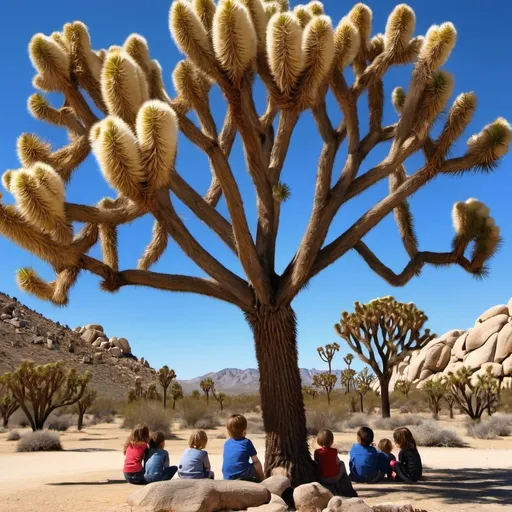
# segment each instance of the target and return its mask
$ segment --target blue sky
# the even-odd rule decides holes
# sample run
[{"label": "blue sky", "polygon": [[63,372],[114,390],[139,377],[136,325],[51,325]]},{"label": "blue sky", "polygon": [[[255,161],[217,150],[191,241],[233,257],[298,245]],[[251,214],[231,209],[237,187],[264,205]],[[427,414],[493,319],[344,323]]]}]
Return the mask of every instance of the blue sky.
[{"label": "blue sky", "polygon": [[[511,157],[505,157],[497,171],[490,175],[469,174],[460,179],[441,177],[416,194],[411,201],[422,250],[448,250],[453,233],[450,214],[453,203],[473,196],[488,204],[506,242],[491,264],[491,275],[483,281],[476,280],[458,268],[440,269],[426,268],[421,276],[402,288],[394,289],[373,273],[357,255],[350,253],[320,274],[294,302],[299,322],[300,366],[322,367],[315,350],[316,346],[339,340],[344,354],[347,349],[332,331],[341,311],[350,309],[355,300],[367,301],[375,297],[392,294],[405,302],[413,301],[429,315],[429,327],[439,334],[451,328],[468,328],[486,307],[508,301],[512,293],[512,223],[510,217]],[[113,295],[99,291],[97,278],[84,273],[72,291],[69,307],[61,309],[22,293],[15,284],[16,268],[32,266],[48,279],[53,278],[51,269],[0,236],[0,290],[14,296],[41,313],[70,326],[87,323],[101,323],[109,335],[128,337],[136,354],[146,357],[153,366],[171,365],[182,379],[227,367],[251,368],[256,365],[251,333],[237,308],[208,298],[128,287]],[[26,50],[33,33],[59,31],[65,22],[81,20],[89,27],[94,49],[122,43],[134,31],[147,37],[152,57],[160,60],[168,88],[172,93],[171,72],[180,58],[168,31],[169,0],[146,2],[138,0],[28,1],[3,3],[0,18],[4,72],[0,87],[1,130],[0,143],[0,171],[19,167],[15,150],[17,136],[26,131],[38,133],[57,147],[66,143],[66,133],[33,120],[26,110],[26,99],[34,92],[31,82],[34,72]],[[424,34],[430,25],[452,20],[458,30],[458,42],[445,68],[455,76],[454,94],[474,90],[478,98],[478,110],[467,132],[452,153],[455,157],[464,152],[466,138],[500,115],[512,119],[511,73],[504,58],[512,7],[508,2],[468,2],[464,0],[411,0],[417,16],[416,34]],[[282,179],[291,187],[292,199],[283,206],[277,254],[277,267],[282,270],[294,254],[306,226],[312,202],[316,165],[322,144],[309,113],[304,113],[293,137]],[[101,177],[93,156],[75,174],[66,195],[69,201],[93,204],[111,192]],[[390,215],[364,239],[387,264],[399,271],[407,262],[393,219]],[[151,220],[146,218],[120,230],[121,268],[133,268],[151,236]],[[177,168],[199,191],[207,190],[210,175],[205,157],[180,138]],[[386,193],[387,184],[381,184],[348,205],[339,212],[328,236],[331,241]],[[177,209],[198,239],[229,267],[239,272],[239,264],[187,209],[178,203]],[[245,170],[241,147],[238,140],[230,160],[242,191],[251,227],[255,225],[254,192]],[[172,242],[164,258],[153,268],[158,271],[202,275]],[[384,124],[397,120],[389,99],[395,85],[407,87],[411,68],[392,69],[385,81],[386,102]],[[389,0],[368,1],[374,13],[373,34],[383,32],[387,17],[397,2]],[[323,2],[335,25],[353,3],[330,0]],[[361,173],[382,160],[388,146],[377,149],[362,166]],[[225,106],[218,92],[213,92],[214,116],[220,123]],[[421,166],[421,156],[415,156],[405,163],[410,174]],[[364,135],[367,125],[364,97],[360,102],[361,128]],[[334,122],[342,116],[330,98],[329,105]],[[344,157],[342,149],[335,166],[335,176],[341,169]],[[261,86],[255,86],[259,106],[263,97]],[[4,202],[13,200],[4,192]]]}]

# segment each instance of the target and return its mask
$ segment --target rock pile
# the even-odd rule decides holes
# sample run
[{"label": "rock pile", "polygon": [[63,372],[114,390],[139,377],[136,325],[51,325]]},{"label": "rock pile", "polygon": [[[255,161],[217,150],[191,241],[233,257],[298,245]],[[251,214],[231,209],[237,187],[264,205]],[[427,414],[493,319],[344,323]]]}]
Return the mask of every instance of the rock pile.
[{"label": "rock pile", "polygon": [[488,368],[492,369],[493,375],[500,380],[502,388],[512,388],[512,298],[507,305],[495,305],[480,315],[472,328],[465,330],[452,330],[429,342],[423,349],[414,352],[398,365],[394,372],[390,385],[392,389],[396,381],[401,379],[411,381],[421,388],[427,380],[454,373],[464,366],[474,371],[474,379],[478,375],[484,374]]}]

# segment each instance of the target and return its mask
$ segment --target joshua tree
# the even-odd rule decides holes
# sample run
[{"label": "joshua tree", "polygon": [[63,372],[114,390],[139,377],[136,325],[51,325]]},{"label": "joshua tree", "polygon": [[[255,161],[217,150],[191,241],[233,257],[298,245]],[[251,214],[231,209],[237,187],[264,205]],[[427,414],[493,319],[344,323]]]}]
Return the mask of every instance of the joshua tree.
[{"label": "joshua tree", "polygon": [[12,393],[6,383],[4,378],[0,376],[0,414],[2,421],[3,427],[7,427],[9,420],[13,413],[17,410],[19,406],[17,400]]},{"label": "joshua tree", "polygon": [[215,388],[215,383],[212,382],[211,389],[210,390],[214,398],[220,405],[220,410],[223,411],[223,405],[226,398],[226,397],[225,393],[221,392],[217,392]]},{"label": "joshua tree", "polygon": [[[61,305],[68,303],[68,292],[84,270],[100,277],[104,291],[115,292],[125,286],[146,286],[169,291],[198,293],[239,306],[253,331],[261,379],[260,388],[263,419],[267,434],[265,472],[270,475],[276,467],[285,468],[295,484],[314,479],[314,468],[308,451],[306,422],[297,357],[297,326],[292,301],[313,277],[353,249],[371,269],[393,285],[402,286],[428,265],[458,265],[474,275],[484,275],[486,262],[494,253],[499,241],[499,232],[484,206],[474,201],[455,204],[455,244],[446,252],[419,251],[407,199],[438,176],[458,176],[473,169],[491,171],[507,151],[512,134],[508,122],[499,118],[469,139],[466,154],[452,159],[450,150],[469,123],[476,106],[474,93],[460,94],[449,107],[454,78],[442,69],[456,41],[456,32],[451,22],[429,28],[425,38],[414,37],[415,13],[403,3],[391,12],[384,34],[372,37],[371,8],[359,3],[334,27],[319,1],[290,10],[287,0],[272,2],[257,0],[174,0],[170,13],[171,34],[185,57],[172,73],[177,96],[174,100],[165,92],[160,65],[151,59],[145,39],[133,34],[123,45],[92,52],[88,29],[80,22],[66,24],[61,32],[34,36],[28,49],[37,73],[33,83],[41,92],[30,97],[28,107],[35,117],[68,131],[70,143],[56,151],[35,135],[23,134],[17,143],[22,169],[4,173],[3,184],[16,198],[16,205],[0,206],[0,233],[51,264],[58,276],[47,283],[31,269],[19,270],[18,281],[23,290]],[[296,252],[282,272],[276,266],[276,247],[281,213],[290,197],[290,187],[281,177],[293,132],[302,113],[310,109],[323,142],[316,173],[313,205],[308,225]],[[106,182],[119,193],[94,205],[66,203],[65,186],[92,149]],[[393,211],[410,261],[397,275],[381,261],[362,239]],[[119,269],[117,228],[144,215],[155,217],[153,236],[136,269]],[[178,130],[208,158],[213,182],[204,197],[193,188],[175,165]],[[339,234],[329,229],[340,209],[383,180],[389,180],[389,193]],[[241,272],[235,272],[199,242],[175,208],[187,207],[239,260]],[[237,131],[245,154],[245,167],[255,188],[256,229],[252,232],[239,186],[229,160]],[[396,88],[391,97],[399,115],[396,122],[383,127],[384,77],[392,67],[410,63],[414,66],[408,89]],[[167,248],[169,236],[208,278],[150,270]],[[225,98],[227,115],[221,129],[217,127],[210,106],[209,89],[214,82]],[[389,140],[389,153],[369,171],[365,162],[376,147]],[[424,165],[409,176],[402,164],[416,152],[424,153]],[[258,112],[252,85],[257,81],[267,90],[265,112]],[[344,118],[334,127],[326,99],[330,89]],[[369,120],[367,134],[359,121],[363,98],[368,100]],[[62,109],[53,107],[44,93],[60,93],[64,98]],[[335,169],[336,156],[346,140],[348,154],[340,169]],[[443,128],[430,135],[433,123],[446,110]],[[349,85],[343,70],[352,65],[354,82]],[[98,240],[102,250],[101,259],[89,252]],[[222,194],[227,210],[216,209]],[[75,234],[76,223],[85,223]],[[186,157],[178,160],[186,168]]]},{"label": "joshua tree", "polygon": [[454,419],[454,410],[455,398],[451,391],[451,390],[448,385],[444,398],[449,410],[449,415],[450,419]]},{"label": "joshua tree", "polygon": [[350,370],[351,369],[351,365],[353,361],[354,357],[352,354],[347,354],[343,359],[346,364],[347,364],[347,368]]},{"label": "joshua tree", "polygon": [[401,380],[397,380],[394,387],[394,391],[402,393],[406,398],[407,399],[409,398],[409,394],[412,386],[412,381],[409,381],[405,379],[399,379]]},{"label": "joshua tree", "polygon": [[351,391],[351,385],[353,382],[354,378],[356,375],[356,371],[352,369],[347,368],[341,372],[340,379],[340,384],[345,387],[345,394],[349,394]]},{"label": "joshua tree", "polygon": [[199,390],[193,390],[191,394],[192,398],[199,400],[201,395]]},{"label": "joshua tree", "polygon": [[61,362],[40,365],[30,362],[23,362],[16,370],[6,373],[3,377],[5,383],[18,402],[19,406],[25,414],[33,431],[42,430],[46,421],[51,413],[58,408],[74,405],[83,397],[91,377],[89,371],[79,376],[75,369],[66,370],[65,362]]},{"label": "joshua tree", "polygon": [[157,386],[156,384],[150,384],[144,392],[143,396],[144,400],[151,401],[162,401],[162,396],[158,393]]},{"label": "joshua tree", "polygon": [[326,362],[328,365],[328,373],[331,374],[332,372],[332,361],[336,352],[338,352],[340,347],[337,343],[331,343],[333,344],[328,344],[324,347],[321,346],[316,349],[322,361]]},{"label": "joshua tree", "polygon": [[144,397],[145,390],[144,390],[142,377],[138,376],[137,376],[134,381],[134,388],[130,389],[128,393],[128,402],[132,402],[140,400]]},{"label": "joshua tree", "polygon": [[180,383],[176,382],[174,382],[171,387],[171,396],[173,400],[173,405],[172,407],[174,411],[176,404],[178,401],[183,399],[184,397],[183,389]]},{"label": "joshua tree", "polygon": [[492,375],[492,369],[484,375],[479,375],[475,382],[472,378],[472,373],[470,369],[466,367],[462,367],[455,373],[449,373],[449,383],[455,401],[462,411],[475,421],[480,421],[482,414],[487,410],[491,408],[497,403],[498,389],[498,385],[497,381]]},{"label": "joshua tree", "polygon": [[375,377],[366,366],[362,371],[358,373],[355,379],[355,388],[360,398],[360,412],[363,413],[364,411],[364,396],[372,389],[372,385],[375,381]]},{"label": "joshua tree", "polygon": [[214,387],[214,383],[212,379],[211,378],[207,378],[202,380],[201,379],[200,386],[204,393],[206,397],[206,403],[208,406],[209,402],[209,396],[211,392]]},{"label": "joshua tree", "polygon": [[164,408],[166,408],[167,402],[167,390],[171,383],[176,377],[176,374],[174,370],[165,365],[157,373],[159,383],[163,390],[163,402]]},{"label": "joshua tree", "polygon": [[85,414],[89,408],[93,405],[97,397],[97,392],[94,390],[90,390],[85,393],[81,399],[77,402],[76,406],[76,410],[78,415],[77,428],[79,431],[82,430],[83,425],[83,421]]},{"label": "joshua tree", "polygon": [[398,302],[392,297],[384,297],[372,301],[364,305],[356,302],[354,313],[343,312],[340,323],[335,325],[335,329],[340,336],[345,339],[352,350],[357,353],[361,360],[372,368],[379,380],[381,392],[381,402],[382,418],[390,417],[389,385],[393,368],[401,362],[407,355],[409,351],[421,348],[434,337],[427,328],[422,335],[420,331],[427,319],[424,313],[418,309],[413,303],[406,304]]},{"label": "joshua tree", "polygon": [[313,386],[314,386],[325,391],[327,397],[328,405],[330,405],[330,396],[332,391],[337,383],[337,379],[336,375],[327,372],[325,373],[317,374],[313,376]]},{"label": "joshua tree", "polygon": [[441,409],[441,401],[445,396],[447,391],[448,385],[445,379],[430,379],[425,383],[424,390],[427,395],[429,407],[432,412],[434,420],[439,420],[439,413]]},{"label": "joshua tree", "polygon": [[302,391],[304,396],[308,396],[312,398],[314,400],[318,394],[318,392],[315,386],[311,385],[312,386],[303,386]]}]

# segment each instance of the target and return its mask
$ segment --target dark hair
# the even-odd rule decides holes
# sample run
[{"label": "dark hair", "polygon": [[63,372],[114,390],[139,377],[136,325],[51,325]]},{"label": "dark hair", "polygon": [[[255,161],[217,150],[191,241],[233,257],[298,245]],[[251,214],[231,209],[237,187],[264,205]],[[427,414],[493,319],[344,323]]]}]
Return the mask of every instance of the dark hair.
[{"label": "dark hair", "polygon": [[393,437],[396,444],[401,449],[417,449],[416,443],[412,433],[407,427],[402,427],[395,430],[393,434]]},{"label": "dark hair", "polygon": [[150,438],[149,445],[151,449],[156,449],[160,448],[163,442],[165,441],[165,437],[164,433],[163,433],[159,431],[152,433]]},{"label": "dark hair", "polygon": [[150,437],[149,427],[145,424],[140,424],[135,427],[128,438],[124,446],[123,453],[126,454],[127,448],[131,445],[137,445],[148,444]]},{"label": "dark hair", "polygon": [[247,429],[247,422],[246,418],[242,415],[238,414],[234,414],[229,417],[227,423],[227,429],[230,437],[235,438],[242,438]]},{"label": "dark hair", "polygon": [[334,436],[332,431],[328,429],[324,429],[320,430],[317,436],[317,444],[322,447],[330,448],[334,442]]},{"label": "dark hair", "polygon": [[378,449],[382,452],[387,453],[391,453],[392,451],[392,442],[388,439],[384,438],[386,439],[381,439],[378,444]]},{"label": "dark hair", "polygon": [[374,439],[374,433],[372,429],[368,427],[361,427],[357,433],[357,437],[360,443],[364,446],[370,446],[372,443]]}]

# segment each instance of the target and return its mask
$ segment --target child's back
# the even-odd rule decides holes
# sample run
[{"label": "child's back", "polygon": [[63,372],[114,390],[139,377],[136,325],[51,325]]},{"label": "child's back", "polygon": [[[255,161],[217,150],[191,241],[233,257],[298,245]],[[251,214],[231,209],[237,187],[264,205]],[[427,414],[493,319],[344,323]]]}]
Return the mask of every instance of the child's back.
[{"label": "child's back", "polygon": [[257,453],[252,442],[248,439],[244,437],[242,438],[231,438],[227,440],[224,446],[223,463],[222,469],[223,475],[225,480],[237,479],[251,468],[250,458],[256,456]]},{"label": "child's back", "polygon": [[377,450],[373,445],[374,433],[369,427],[362,427],[357,434],[358,443],[354,444],[350,452],[350,460],[349,464],[350,472],[350,476],[353,481],[363,483],[371,483],[377,481],[384,476],[386,469],[386,459]]},{"label": "child's back", "polygon": [[160,448],[150,448],[146,454],[145,471],[145,477],[146,481],[151,482],[161,478],[159,477],[164,474],[165,469],[169,467],[170,463],[169,453],[165,450]]},{"label": "child's back", "polygon": [[417,449],[413,448],[399,450],[399,456],[400,468],[402,475],[402,479],[407,481],[416,482],[420,480],[422,476],[422,461],[419,453]]},{"label": "child's back", "polygon": [[194,448],[187,448],[184,452],[180,460],[178,468],[180,478],[191,479],[202,479],[210,477],[210,466],[208,454],[205,450]]}]

